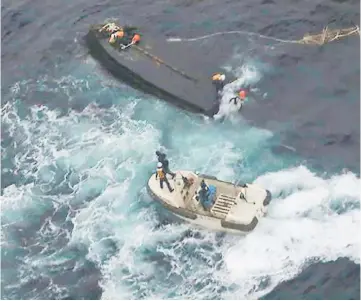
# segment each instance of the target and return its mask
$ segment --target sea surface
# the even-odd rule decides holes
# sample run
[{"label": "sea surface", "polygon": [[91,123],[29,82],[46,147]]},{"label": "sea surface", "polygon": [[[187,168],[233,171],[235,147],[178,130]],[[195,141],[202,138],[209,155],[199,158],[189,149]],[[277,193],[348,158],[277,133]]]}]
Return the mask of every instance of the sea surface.
[{"label": "sea surface", "polygon": [[[360,38],[356,34],[322,46],[281,43],[246,34],[225,34],[194,41],[181,40],[219,32],[243,30],[288,40],[298,40],[307,32],[319,32],[328,24],[334,28],[347,27],[360,23],[360,2],[355,0],[338,1],[324,0],[170,1],[158,0],[86,0],[3,0],[1,4],[2,41],[1,176],[1,298],[6,299],[339,299],[360,299]],[[221,122],[183,111],[161,100],[139,92],[114,79],[88,54],[83,39],[90,24],[102,22],[108,18],[116,18],[121,22],[145,27],[155,35],[182,39],[171,43],[191,43],[194,49],[202,49],[209,60],[227,62],[221,66],[240,78],[239,83],[251,83],[254,94],[238,115],[230,114]],[[274,196],[268,214],[252,234],[242,237],[211,232],[176,222],[146,194],[145,183],[157,164],[154,152],[158,149],[167,152],[172,169],[187,168],[214,175],[226,181],[255,181],[270,190]]]}]

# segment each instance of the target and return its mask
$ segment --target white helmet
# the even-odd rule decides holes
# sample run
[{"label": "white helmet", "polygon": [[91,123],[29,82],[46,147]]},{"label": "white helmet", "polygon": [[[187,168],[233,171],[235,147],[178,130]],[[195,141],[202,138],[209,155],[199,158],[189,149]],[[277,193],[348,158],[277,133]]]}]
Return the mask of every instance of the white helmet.
[{"label": "white helmet", "polygon": [[157,167],[157,168],[161,168],[162,167],[162,163],[160,162],[158,162]]},{"label": "white helmet", "polygon": [[220,77],[220,80],[223,81],[224,81],[226,77],[225,76],[223,73]]}]

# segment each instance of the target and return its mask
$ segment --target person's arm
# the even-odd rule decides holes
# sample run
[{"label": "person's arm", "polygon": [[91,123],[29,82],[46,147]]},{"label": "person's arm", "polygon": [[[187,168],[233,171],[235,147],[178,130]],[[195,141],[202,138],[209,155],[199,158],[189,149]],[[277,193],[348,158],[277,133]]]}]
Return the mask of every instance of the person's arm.
[{"label": "person's arm", "polygon": [[137,27],[131,26],[124,26],[123,28],[126,35],[128,36],[132,36],[137,33],[140,34],[137,29]]},{"label": "person's arm", "polygon": [[99,31],[100,32],[101,32],[110,25],[108,23],[104,25]]},{"label": "person's arm", "polygon": [[156,181],[158,178],[158,172],[156,170]]}]

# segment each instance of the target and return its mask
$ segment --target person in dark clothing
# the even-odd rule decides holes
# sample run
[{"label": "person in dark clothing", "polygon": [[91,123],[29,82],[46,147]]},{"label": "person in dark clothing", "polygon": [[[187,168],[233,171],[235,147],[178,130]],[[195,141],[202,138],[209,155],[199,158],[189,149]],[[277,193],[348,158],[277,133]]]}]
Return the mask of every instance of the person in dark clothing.
[{"label": "person in dark clothing", "polygon": [[[160,161],[163,165],[163,162],[166,158],[166,154],[163,153],[159,151],[157,151],[155,152],[159,163]],[[164,165],[163,166],[164,168]]]},{"label": "person in dark clothing", "polygon": [[223,88],[225,84],[225,75],[220,73],[217,73],[212,76],[212,83],[215,85],[217,93],[219,93]]},{"label": "person in dark clothing", "polygon": [[163,164],[160,162],[158,162],[157,166],[156,179],[158,179],[159,177],[160,183],[160,188],[163,189],[163,182],[165,182],[168,188],[171,193],[175,190],[173,189],[172,189],[168,180],[166,176],[166,172],[164,171]]},{"label": "person in dark clothing", "polygon": [[203,179],[200,184],[201,188],[197,197],[196,198],[206,210],[205,205],[205,204],[208,198],[208,188]]},{"label": "person in dark clothing", "polygon": [[169,166],[169,162],[166,158],[166,154],[159,152],[161,151],[156,151],[156,154],[158,158],[158,161],[162,163],[163,167],[164,170],[166,174],[169,174],[174,178],[176,174],[170,171]]}]

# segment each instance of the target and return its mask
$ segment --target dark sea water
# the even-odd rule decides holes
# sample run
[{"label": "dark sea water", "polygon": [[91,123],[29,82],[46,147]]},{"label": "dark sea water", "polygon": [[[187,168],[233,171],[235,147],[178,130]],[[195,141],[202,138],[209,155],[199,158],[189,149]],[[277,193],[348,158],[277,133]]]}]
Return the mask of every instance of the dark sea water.
[{"label": "dark sea water", "polygon": [[[160,100],[141,93],[113,79],[88,54],[83,41],[89,25],[109,18],[146,27],[148,32],[167,37],[191,38],[222,31],[237,30],[250,31],[285,39],[299,39],[307,32],[319,32],[329,23],[335,27],[348,27],[359,23],[360,1],[292,0],[200,1],[93,1],[3,0],[1,6],[2,37],[1,218],[1,295],[4,299],[240,299],[248,298],[281,299],[359,299],[360,291],[360,37],[352,36],[324,46],[285,44],[246,35],[224,35],[202,40],[173,43],[191,43],[196,51],[202,50],[210,62],[219,61],[243,81],[252,83],[257,95],[247,103],[241,115],[217,122],[182,111]],[[174,223],[161,208],[150,199],[145,190],[145,182],[154,169],[155,159],[154,152],[158,147],[167,152],[173,168],[196,169],[229,181],[256,181],[271,191],[274,197],[268,215],[251,235],[240,237],[194,229],[191,225]]]}]

